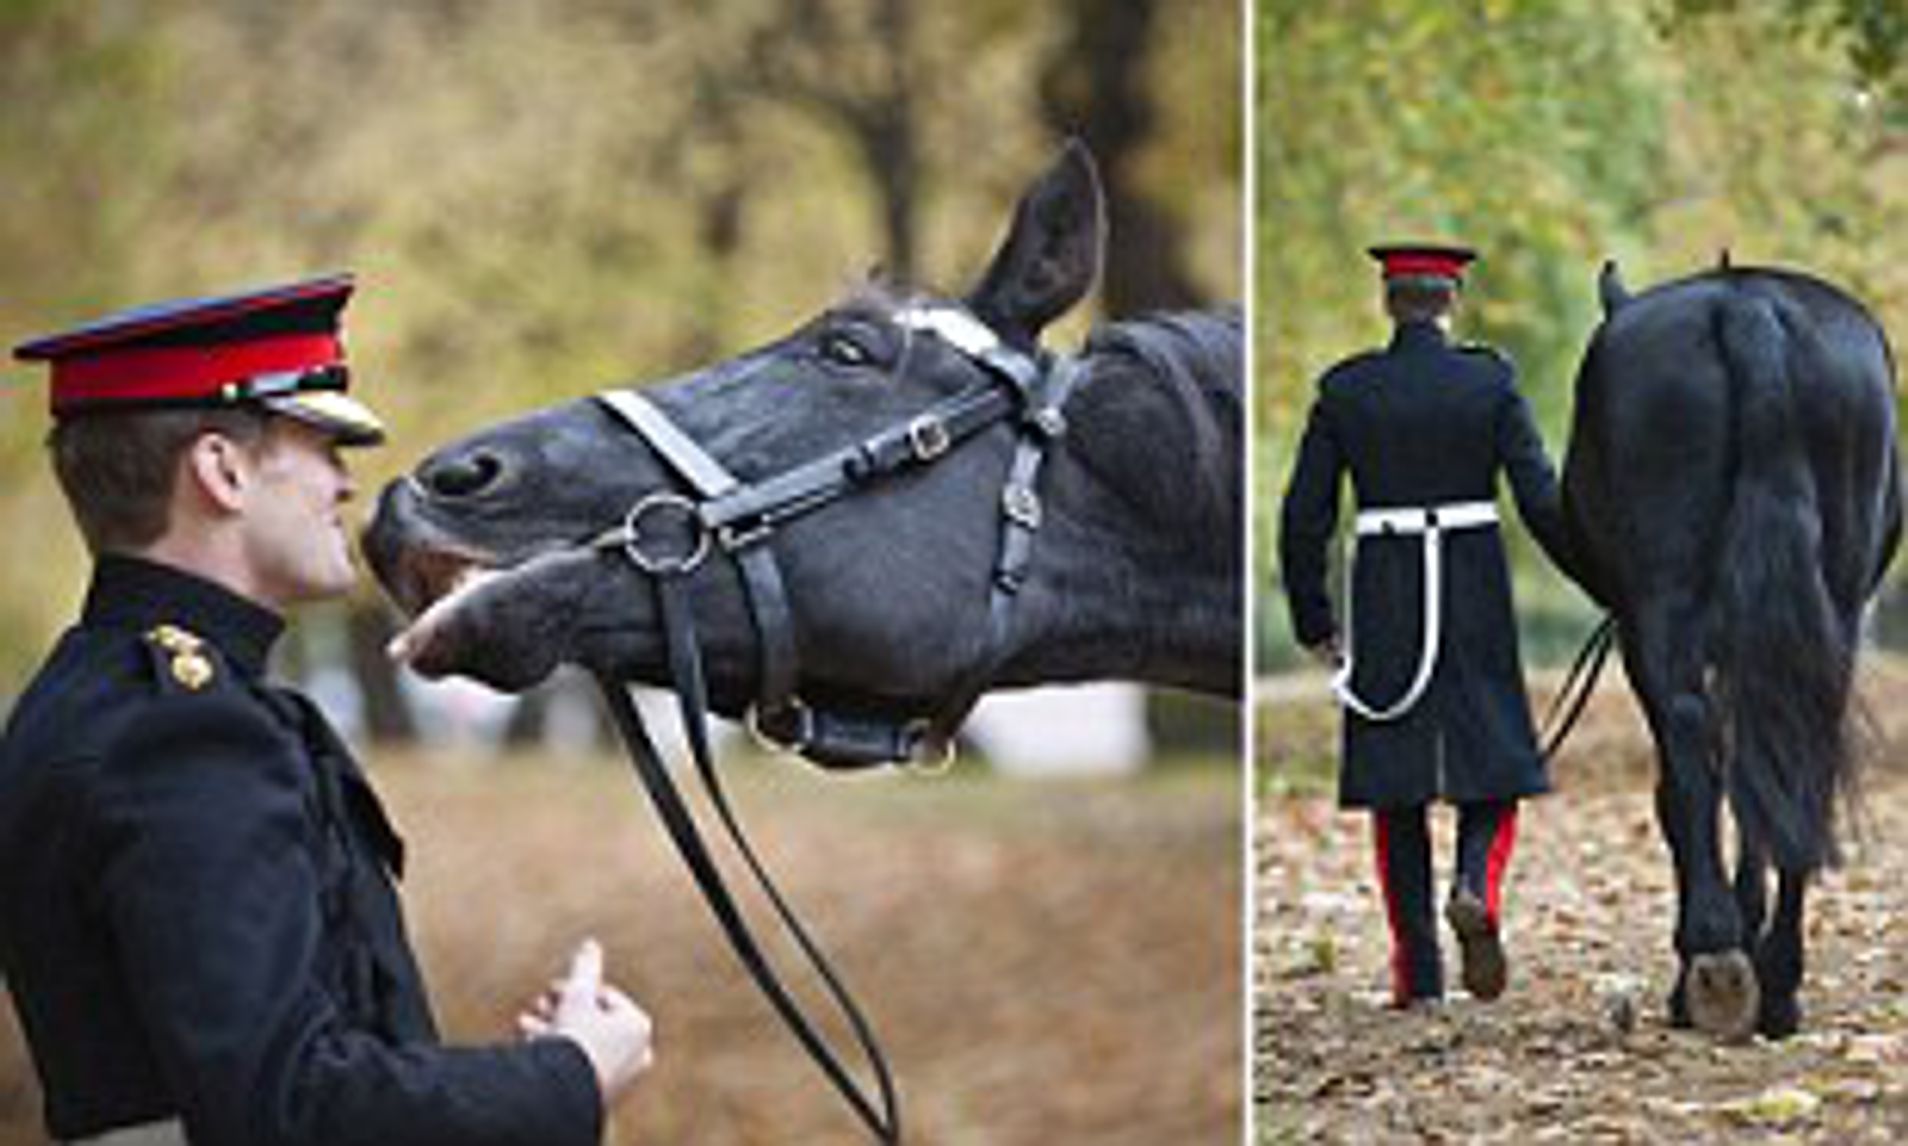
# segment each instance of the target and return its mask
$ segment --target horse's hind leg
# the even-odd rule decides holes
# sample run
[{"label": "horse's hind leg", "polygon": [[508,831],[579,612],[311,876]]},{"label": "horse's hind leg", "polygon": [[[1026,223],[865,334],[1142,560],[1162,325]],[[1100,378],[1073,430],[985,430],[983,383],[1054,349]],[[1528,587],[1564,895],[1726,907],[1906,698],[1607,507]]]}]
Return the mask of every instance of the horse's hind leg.
[{"label": "horse's hind leg", "polygon": [[1755,1030],[1769,1038],[1782,1038],[1798,1030],[1800,1017],[1797,994],[1805,969],[1803,923],[1807,875],[1780,873],[1774,918],[1769,919],[1767,876],[1769,861],[1766,847],[1744,835],[1741,840],[1734,890],[1742,921],[1742,944],[1753,959],[1760,1000]]},{"label": "horse's hind leg", "polygon": [[[1679,974],[1670,1002],[1671,1019],[1728,1039],[1746,1037],[1756,1020],[1759,1001],[1756,971],[1745,951],[1745,934],[1738,905],[1724,875],[1717,841],[1720,799],[1716,777],[1700,758],[1693,767],[1672,759],[1686,748],[1664,748],[1665,768],[1657,789],[1657,812],[1677,870],[1678,900],[1675,945],[1679,958]],[[1704,702],[1685,696],[1673,702],[1669,722],[1679,730],[1673,736],[1683,740],[1703,718]]]},{"label": "horse's hind leg", "polygon": [[1779,879],[1775,915],[1755,950],[1755,968],[1762,998],[1755,1028],[1766,1037],[1781,1038],[1795,1033],[1799,1026],[1800,1012],[1797,996],[1805,965],[1803,928],[1807,874],[1782,872]]},{"label": "horse's hind leg", "polygon": [[1742,915],[1725,874],[1720,845],[1721,780],[1713,764],[1713,715],[1702,686],[1700,615],[1692,601],[1661,602],[1638,614],[1634,642],[1626,642],[1626,665],[1636,685],[1659,750],[1659,778],[1656,794],[1656,814],[1672,855],[1677,885],[1676,947],[1680,973],[1670,1001],[1671,1020],[1730,1038],[1746,1037],[1757,1018],[1758,998],[1755,970],[1743,950]]}]

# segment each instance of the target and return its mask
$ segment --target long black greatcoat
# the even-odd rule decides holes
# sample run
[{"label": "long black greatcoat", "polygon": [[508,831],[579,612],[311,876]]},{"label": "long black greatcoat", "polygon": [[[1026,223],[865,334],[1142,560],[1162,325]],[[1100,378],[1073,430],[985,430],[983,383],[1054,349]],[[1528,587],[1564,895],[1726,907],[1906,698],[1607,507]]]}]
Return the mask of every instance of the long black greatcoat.
[{"label": "long black greatcoat", "polygon": [[[1369,704],[1386,707],[1405,693],[1417,668],[1424,627],[1422,538],[1414,535],[1361,538],[1353,573],[1353,629],[1348,640],[1340,632],[1327,582],[1328,551],[1337,523],[1341,476],[1349,470],[1359,509],[1422,507],[1495,499],[1499,471],[1508,476],[1522,520],[1555,560],[1561,552],[1562,537],[1555,477],[1507,359],[1488,349],[1450,345],[1433,323],[1403,323],[1386,349],[1353,357],[1330,369],[1320,382],[1282,509],[1280,556],[1295,634],[1308,647],[1337,635],[1354,656],[1354,691]],[[1380,724],[1345,711],[1340,797],[1346,807],[1402,807],[1441,797],[1457,802],[1520,797],[1547,791],[1548,781],[1535,739],[1519,661],[1508,569],[1498,527],[1451,530],[1443,534],[1443,634],[1435,675],[1419,703],[1402,718]]]},{"label": "long black greatcoat", "polygon": [[266,683],[261,670],[280,625],[276,615],[203,580],[152,563],[108,557],[99,562],[80,624],[68,631],[14,710],[0,746],[0,964],[44,1089],[46,1126],[56,1140],[84,1137],[120,1126],[180,1117],[194,1146],[436,1146],[582,1146],[600,1141],[601,1104],[588,1059],[568,1040],[457,1049],[441,1047],[392,887],[403,849],[357,765],[315,708],[299,694]]}]

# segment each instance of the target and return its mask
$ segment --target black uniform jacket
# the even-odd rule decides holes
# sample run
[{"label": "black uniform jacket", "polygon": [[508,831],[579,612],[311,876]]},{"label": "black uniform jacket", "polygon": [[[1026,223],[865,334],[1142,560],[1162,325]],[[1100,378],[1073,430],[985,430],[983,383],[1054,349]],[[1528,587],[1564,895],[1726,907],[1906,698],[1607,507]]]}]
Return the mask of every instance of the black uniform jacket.
[{"label": "black uniform jacket", "polygon": [[261,678],[280,620],[272,613],[201,579],[155,564],[110,556],[98,564],[81,623],[67,632],[13,711],[0,750],[0,964],[44,1088],[47,1127],[57,1140],[179,1116],[195,1146],[423,1146],[566,1146],[600,1141],[601,1101],[588,1059],[568,1039],[470,1049],[440,1046],[391,882],[401,867],[402,847],[355,762],[310,702]]},{"label": "black uniform jacket", "polygon": [[[1369,704],[1384,708],[1405,694],[1417,668],[1425,628],[1422,541],[1417,535],[1361,538],[1353,571],[1352,635],[1342,636],[1327,584],[1327,554],[1337,523],[1341,476],[1349,470],[1359,509],[1419,507],[1495,499],[1499,471],[1508,476],[1523,521],[1554,559],[1560,558],[1561,532],[1556,480],[1508,360],[1490,349],[1451,346],[1435,323],[1404,323],[1386,349],[1342,361],[1321,379],[1282,509],[1280,556],[1295,634],[1308,647],[1337,635],[1354,656],[1354,692]],[[1441,797],[1460,802],[1534,795],[1548,788],[1523,686],[1507,566],[1499,528],[1487,526],[1444,533],[1442,638],[1436,672],[1425,695],[1408,714],[1392,722],[1374,723],[1346,710],[1340,796],[1346,807],[1399,807]]]}]

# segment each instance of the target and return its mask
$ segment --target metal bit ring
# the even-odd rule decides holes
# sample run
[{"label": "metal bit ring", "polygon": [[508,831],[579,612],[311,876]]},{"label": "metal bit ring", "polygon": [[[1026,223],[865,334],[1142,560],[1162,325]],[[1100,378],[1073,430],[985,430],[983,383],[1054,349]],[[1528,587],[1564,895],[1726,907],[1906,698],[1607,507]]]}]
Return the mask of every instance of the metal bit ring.
[{"label": "metal bit ring", "polygon": [[[668,490],[647,495],[636,502],[624,519],[622,546],[625,553],[638,568],[653,576],[671,576],[689,574],[706,559],[710,549],[710,533],[698,515],[696,503],[683,495]],[[695,533],[695,542],[686,552],[678,554],[666,552],[652,555],[642,549],[643,535],[639,526],[644,516],[656,510],[673,510],[682,514],[688,519]]]}]

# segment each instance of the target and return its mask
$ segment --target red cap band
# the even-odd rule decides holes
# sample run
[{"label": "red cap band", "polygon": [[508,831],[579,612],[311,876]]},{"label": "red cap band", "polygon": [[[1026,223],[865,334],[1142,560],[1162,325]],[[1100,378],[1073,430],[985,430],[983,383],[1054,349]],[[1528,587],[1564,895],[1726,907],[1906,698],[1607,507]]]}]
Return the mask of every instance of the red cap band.
[{"label": "red cap band", "polygon": [[1401,252],[1385,255],[1382,260],[1382,273],[1385,278],[1408,276],[1427,276],[1460,279],[1467,259],[1423,252]]},{"label": "red cap band", "polygon": [[97,402],[190,400],[215,397],[225,385],[268,373],[305,371],[342,362],[343,346],[335,334],[308,334],[264,338],[202,346],[130,347],[107,348],[96,354],[60,358],[52,362],[51,407],[55,414],[74,407]]}]

